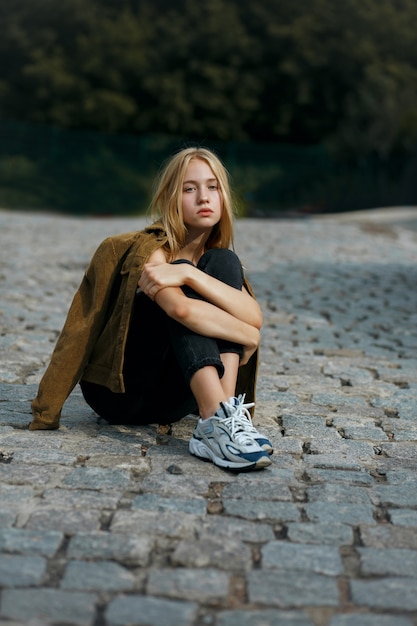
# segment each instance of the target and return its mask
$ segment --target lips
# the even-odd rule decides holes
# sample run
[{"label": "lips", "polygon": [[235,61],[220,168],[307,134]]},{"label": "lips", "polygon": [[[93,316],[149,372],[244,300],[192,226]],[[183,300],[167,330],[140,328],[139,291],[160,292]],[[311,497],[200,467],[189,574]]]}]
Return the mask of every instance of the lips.
[{"label": "lips", "polygon": [[205,209],[201,209],[198,211],[198,215],[210,215],[214,212],[209,208],[203,208]]}]

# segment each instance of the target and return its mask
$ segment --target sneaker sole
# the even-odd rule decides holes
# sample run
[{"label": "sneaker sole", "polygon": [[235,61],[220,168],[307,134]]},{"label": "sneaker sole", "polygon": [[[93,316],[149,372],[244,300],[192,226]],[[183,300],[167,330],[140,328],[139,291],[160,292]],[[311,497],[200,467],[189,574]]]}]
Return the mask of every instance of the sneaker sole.
[{"label": "sneaker sole", "polygon": [[213,451],[202,442],[192,437],[189,444],[189,450],[191,454],[203,460],[212,462],[216,465],[224,469],[238,470],[263,469],[269,466],[272,462],[269,457],[270,456],[263,455],[255,462],[246,461],[238,462],[234,462],[227,459],[223,459],[215,455]]}]

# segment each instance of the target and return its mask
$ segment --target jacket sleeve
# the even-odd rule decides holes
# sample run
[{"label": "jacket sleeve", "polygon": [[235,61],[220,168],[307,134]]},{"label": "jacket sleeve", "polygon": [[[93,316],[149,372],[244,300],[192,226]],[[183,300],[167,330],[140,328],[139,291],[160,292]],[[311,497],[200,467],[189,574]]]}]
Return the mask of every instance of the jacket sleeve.
[{"label": "jacket sleeve", "polygon": [[29,426],[29,430],[48,429],[58,429],[62,406],[81,377],[96,340],[102,328],[117,264],[117,257],[112,238],[107,238],[97,249],[87,269],[70,307],[64,326],[58,339],[48,367],[40,383],[37,395],[32,404],[33,419]]}]

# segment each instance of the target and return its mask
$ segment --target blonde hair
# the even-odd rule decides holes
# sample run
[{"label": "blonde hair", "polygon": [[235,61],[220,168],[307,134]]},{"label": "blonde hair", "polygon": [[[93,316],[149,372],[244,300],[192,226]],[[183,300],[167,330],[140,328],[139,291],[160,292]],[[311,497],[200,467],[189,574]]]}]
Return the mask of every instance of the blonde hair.
[{"label": "blonde hair", "polygon": [[183,184],[186,170],[190,162],[194,159],[205,161],[209,166],[217,180],[222,204],[222,212],[220,221],[214,226],[206,243],[206,248],[226,248],[233,247],[233,205],[228,172],[220,160],[213,152],[205,148],[191,147],[182,150],[172,156],[165,164],[156,182],[155,190],[150,207],[152,218],[163,223],[168,239],[167,247],[172,258],[185,246],[187,229],[184,223],[182,207]]}]

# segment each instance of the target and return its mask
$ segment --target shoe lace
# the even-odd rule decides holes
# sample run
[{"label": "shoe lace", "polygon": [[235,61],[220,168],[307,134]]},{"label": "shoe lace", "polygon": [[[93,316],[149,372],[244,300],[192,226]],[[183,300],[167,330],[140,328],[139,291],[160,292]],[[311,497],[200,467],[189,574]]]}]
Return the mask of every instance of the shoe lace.
[{"label": "shoe lace", "polygon": [[243,394],[236,398],[232,398],[227,402],[223,402],[223,404],[227,409],[228,416],[224,420],[226,425],[230,431],[233,438],[240,444],[246,444],[253,443],[253,434],[257,432],[255,428],[253,427],[250,414],[248,409],[254,406],[254,403],[250,403],[244,404],[245,395]]}]

